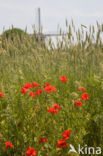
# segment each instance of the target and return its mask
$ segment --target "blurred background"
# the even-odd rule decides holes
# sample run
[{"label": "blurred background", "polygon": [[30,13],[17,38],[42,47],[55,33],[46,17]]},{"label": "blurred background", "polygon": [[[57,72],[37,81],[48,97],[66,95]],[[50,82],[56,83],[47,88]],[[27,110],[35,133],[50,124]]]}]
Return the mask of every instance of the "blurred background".
[{"label": "blurred background", "polygon": [[56,32],[59,26],[63,30],[65,31],[65,21],[67,18],[68,22],[70,22],[72,18],[73,20],[75,25],[78,26],[81,24],[83,24],[87,26],[91,24],[91,25],[94,24],[95,25],[97,20],[98,21],[100,25],[101,24],[103,20],[103,0],[56,0],[51,0],[53,1],[47,0],[0,0],[0,35],[3,31],[3,29],[5,30],[11,28],[12,24],[15,27],[19,28],[24,30],[27,26],[27,32],[29,33],[33,33],[33,29],[32,26],[35,25],[37,30],[37,20],[36,9],[39,7],[41,10],[41,23],[43,28],[43,32],[46,33],[52,32]]}]

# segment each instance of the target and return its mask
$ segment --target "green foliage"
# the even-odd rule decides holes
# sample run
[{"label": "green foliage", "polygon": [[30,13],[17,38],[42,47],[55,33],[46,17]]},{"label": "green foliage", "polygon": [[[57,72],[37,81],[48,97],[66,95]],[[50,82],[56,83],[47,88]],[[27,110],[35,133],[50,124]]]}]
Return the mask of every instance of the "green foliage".
[{"label": "green foliage", "polygon": [[24,31],[18,28],[14,28],[4,31],[3,35],[5,35],[8,39],[8,37],[13,35],[17,35],[17,34],[21,36],[22,34],[26,34]]},{"label": "green foliage", "polygon": [[7,30],[3,32],[2,37],[7,39],[11,39],[13,41],[16,35],[17,36],[21,39],[21,38],[23,35],[27,35],[27,33],[22,30],[18,28],[13,28],[8,30]]}]

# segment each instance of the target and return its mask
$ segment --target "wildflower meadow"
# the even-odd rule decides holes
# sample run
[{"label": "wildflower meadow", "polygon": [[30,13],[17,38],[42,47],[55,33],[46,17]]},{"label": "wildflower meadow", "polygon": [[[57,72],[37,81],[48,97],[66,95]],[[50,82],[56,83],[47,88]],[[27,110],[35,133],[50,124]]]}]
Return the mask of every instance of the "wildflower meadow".
[{"label": "wildflower meadow", "polygon": [[[73,20],[69,26],[66,22],[66,27],[68,31],[67,36],[62,36],[62,40],[57,39],[57,47],[53,44],[51,39],[48,39],[47,43],[43,40],[39,39],[36,42],[35,34],[32,36],[24,34],[20,36],[16,34],[7,38],[3,33],[0,37],[0,156],[78,156],[83,154],[86,155],[98,155],[102,156],[103,142],[103,41],[101,35],[103,32],[103,26],[97,23],[96,28],[94,26],[90,26],[87,31],[83,26],[77,29],[74,27]],[[78,154],[78,145],[86,148]],[[70,152],[71,144],[77,152]],[[93,147],[89,154],[87,147]],[[96,147],[101,147],[101,152]]]}]

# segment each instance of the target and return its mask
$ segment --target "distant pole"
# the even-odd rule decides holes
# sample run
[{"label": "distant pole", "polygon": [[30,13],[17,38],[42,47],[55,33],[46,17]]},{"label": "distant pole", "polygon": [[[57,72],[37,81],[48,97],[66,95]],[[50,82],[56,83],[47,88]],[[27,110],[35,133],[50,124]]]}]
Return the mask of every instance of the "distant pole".
[{"label": "distant pole", "polygon": [[41,32],[41,15],[40,8],[38,8],[38,23],[39,31],[39,35]]}]

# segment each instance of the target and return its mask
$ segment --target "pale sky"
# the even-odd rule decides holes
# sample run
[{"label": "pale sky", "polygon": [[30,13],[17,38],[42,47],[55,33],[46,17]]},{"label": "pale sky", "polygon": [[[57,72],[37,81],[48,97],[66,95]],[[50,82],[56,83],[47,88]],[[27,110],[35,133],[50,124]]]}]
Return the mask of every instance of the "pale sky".
[{"label": "pale sky", "polygon": [[67,18],[69,23],[70,22],[72,17],[73,19],[75,24],[78,25],[83,24],[87,26],[91,24],[96,24],[96,19],[99,23],[103,23],[103,0],[0,0],[0,33],[2,33],[3,29],[4,26],[5,28],[5,30],[11,28],[11,25],[23,29],[27,26],[28,29],[26,30],[30,33],[32,33],[33,30],[32,27],[36,22],[35,17],[35,9],[39,7],[41,8],[41,16],[42,24],[44,31],[49,32],[56,32],[58,24],[63,29],[65,29],[65,19]]}]

